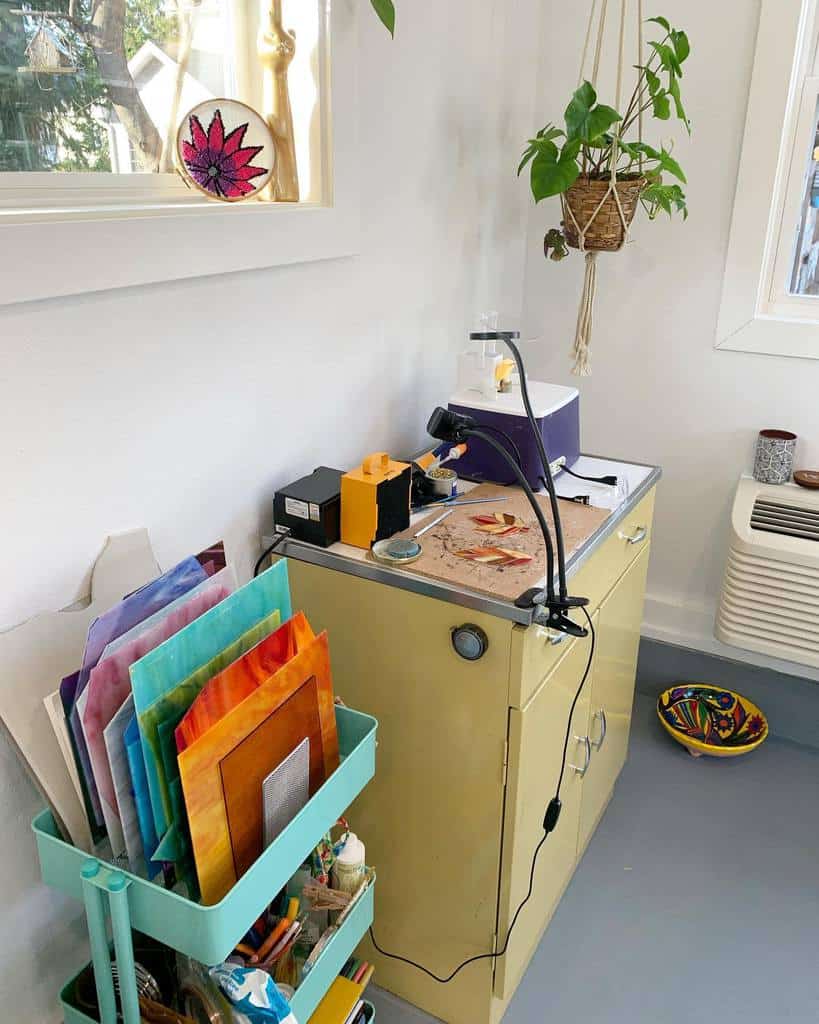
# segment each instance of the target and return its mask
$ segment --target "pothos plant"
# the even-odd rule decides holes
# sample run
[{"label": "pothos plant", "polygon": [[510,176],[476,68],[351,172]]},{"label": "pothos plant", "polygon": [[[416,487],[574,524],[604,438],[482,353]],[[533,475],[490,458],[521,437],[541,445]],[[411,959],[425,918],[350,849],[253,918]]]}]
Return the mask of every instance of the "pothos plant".
[{"label": "pothos plant", "polygon": [[[670,215],[677,211],[687,218],[686,197],[682,186],[686,184],[686,177],[669,144],[655,147],[640,139],[639,128],[646,114],[661,123],[677,118],[690,134],[690,124],[683,105],[680,86],[684,64],[690,53],[690,44],[685,32],[672,26],[665,17],[648,19],[662,31],[661,37],[648,43],[651,55],[644,64],[636,65],[637,79],[633,94],[622,112],[600,102],[593,84],[586,81],[575,91],[565,111],[563,129],[549,123],[528,142],[518,169],[519,176],[529,164],[531,188],[535,201],[567,193],[577,182],[611,181],[613,173],[618,181],[641,182],[640,200],[652,221],[662,210]],[[566,254],[564,233],[555,228],[546,238],[556,260]]]}]

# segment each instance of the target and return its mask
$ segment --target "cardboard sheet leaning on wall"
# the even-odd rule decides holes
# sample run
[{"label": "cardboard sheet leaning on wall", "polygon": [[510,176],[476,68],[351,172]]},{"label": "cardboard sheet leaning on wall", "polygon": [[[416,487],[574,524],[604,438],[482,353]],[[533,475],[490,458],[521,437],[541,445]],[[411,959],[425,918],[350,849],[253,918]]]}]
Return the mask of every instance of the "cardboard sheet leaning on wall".
[{"label": "cardboard sheet leaning on wall", "polygon": [[43,795],[63,833],[79,848],[91,853],[92,839],[84,806],[70,774],[47,707],[54,711],[55,693],[61,680],[77,669],[82,659],[88,628],[95,618],[123,597],[157,576],[160,572],[146,530],[135,530],[109,537],[93,568],[90,599],[85,605],[41,613],[0,635],[0,720],[34,782]]}]

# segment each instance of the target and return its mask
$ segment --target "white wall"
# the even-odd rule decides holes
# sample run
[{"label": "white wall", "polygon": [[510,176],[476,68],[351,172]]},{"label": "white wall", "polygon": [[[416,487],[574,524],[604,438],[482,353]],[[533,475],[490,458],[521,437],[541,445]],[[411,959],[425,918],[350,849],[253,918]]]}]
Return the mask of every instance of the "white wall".
[{"label": "white wall", "polygon": [[[364,228],[360,258],[0,309],[0,476],[5,484],[0,519],[4,548],[0,627],[20,621],[40,609],[62,607],[86,593],[88,571],[108,532],[136,525],[148,527],[163,566],[221,536],[246,577],[258,551],[259,534],[270,527],[273,489],[321,463],[347,467],[375,448],[403,454],[421,442],[428,413],[452,388],[454,355],[478,310],[497,307],[517,321],[521,310],[526,198],[511,173],[519,140],[528,132],[539,35],[536,0],[522,0],[511,10],[500,0],[399,0],[399,35],[393,44],[361,0],[360,159]],[[0,745],[0,816],[5,832],[0,875],[0,1004],[19,1022],[56,1021],[56,988],[86,956],[78,910],[41,887],[28,822],[40,802],[4,741]],[[77,259],[113,259],[115,254],[77,252]]]},{"label": "white wall", "polygon": [[[570,376],[569,350],[573,337],[583,273],[582,259],[577,253],[559,265],[543,261],[542,234],[560,221],[557,201],[546,201],[530,212],[524,326],[540,342],[530,348],[532,370],[552,381],[577,383],[581,390],[583,449],[661,465],[665,474],[659,490],[644,632],[664,639],[737,657],[737,652],[712,639],[713,616],[720,589],[729,516],[736,481],[741,472],[750,469],[756,432],[763,427],[785,427],[801,435],[799,460],[805,467],[819,464],[819,362],[718,351],[713,347],[759,11],[759,0],[663,0],[646,8],[648,14],[663,13],[690,33],[693,50],[682,85],[694,131],[690,142],[675,128],[675,154],[688,172],[691,215],[687,223],[638,218],[628,250],[599,260],[599,289],[593,345],[593,377],[581,380]],[[546,0],[542,51],[546,54],[537,91],[537,127],[560,116],[576,79],[588,5],[584,4],[567,19],[565,3]]]}]

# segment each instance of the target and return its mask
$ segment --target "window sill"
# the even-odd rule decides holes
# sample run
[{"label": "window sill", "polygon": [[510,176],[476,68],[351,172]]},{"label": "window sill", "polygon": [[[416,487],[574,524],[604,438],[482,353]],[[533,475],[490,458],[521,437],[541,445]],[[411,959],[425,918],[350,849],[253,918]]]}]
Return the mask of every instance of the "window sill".
[{"label": "window sill", "polygon": [[111,175],[85,175],[82,182],[54,178],[52,174],[0,175],[0,251],[4,255],[0,277],[0,306],[118,288],[247,271],[350,256],[359,251],[360,219],[357,82],[356,71],[358,55],[355,9],[347,5],[333,5],[331,18],[332,112],[321,134],[327,141],[322,158],[326,165],[322,180],[333,185],[325,205],[277,203],[250,200],[232,204],[214,202],[189,191],[175,176]]},{"label": "window sill", "polygon": [[808,359],[819,359],[819,325],[814,321],[808,321],[764,315],[758,315],[735,331],[719,340],[716,347],[721,350],[767,355]]},{"label": "window sill", "polygon": [[0,214],[0,246],[6,258],[0,285],[0,305],[117,288],[237,272],[350,256],[358,251],[360,228],[357,202],[349,195],[343,203],[331,207],[294,204],[198,204],[185,207],[96,208],[91,211],[73,210],[66,218],[55,218],[53,211],[16,224]]}]

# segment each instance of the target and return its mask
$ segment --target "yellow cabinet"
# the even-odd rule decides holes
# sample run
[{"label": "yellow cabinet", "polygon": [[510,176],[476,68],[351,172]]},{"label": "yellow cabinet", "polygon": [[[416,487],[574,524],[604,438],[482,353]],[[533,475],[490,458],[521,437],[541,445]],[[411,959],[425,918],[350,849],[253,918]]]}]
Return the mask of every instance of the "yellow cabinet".
[{"label": "yellow cabinet", "polygon": [[[487,610],[485,600],[450,600],[446,591],[344,554],[287,547],[294,608],[304,609],[315,629],[327,629],[336,694],[379,718],[378,772],[349,814],[379,877],[375,932],[379,945],[445,976],[468,957],[480,957],[444,985],[408,965],[378,954],[368,939],[358,954],[376,964],[378,984],[449,1024],[498,1024],[607,802],[626,755],[653,504],[653,488],[646,489],[608,530],[572,576],[571,592],[588,595],[598,635],[594,663],[572,718],[560,822],[540,850],[532,898],[520,915],[505,955],[494,961],[484,956],[501,948],[515,910],[527,893],[532,856],[543,834],[543,818],[557,783],[569,711],[589,656],[590,640],[559,637],[536,625],[524,625],[505,609]],[[477,661],[466,661],[453,650],[452,630],[467,623],[482,631],[486,648]]]},{"label": "yellow cabinet", "polygon": [[[533,854],[542,837],[544,812],[554,794],[560,770],[570,711],[590,655],[591,645],[589,639],[571,645],[524,709],[511,708],[509,723],[509,760],[498,927],[498,946],[502,945],[515,911],[527,895]],[[538,853],[532,897],[521,912],[510,939],[508,951],[496,966],[494,993],[500,1000],[513,993],[574,871],[581,810],[582,781],[591,761],[591,746],[587,731],[590,704],[588,684],[576,705],[568,732],[567,764],[561,789],[562,810],[557,826]]]},{"label": "yellow cabinet", "polygon": [[589,734],[592,753],[589,768],[584,778],[578,847],[578,854],[582,854],[608,803],[614,786],[626,759],[634,694],[635,679],[649,551],[645,548],[611,592],[600,608],[597,632],[596,656],[591,688],[589,721],[585,731]]}]

